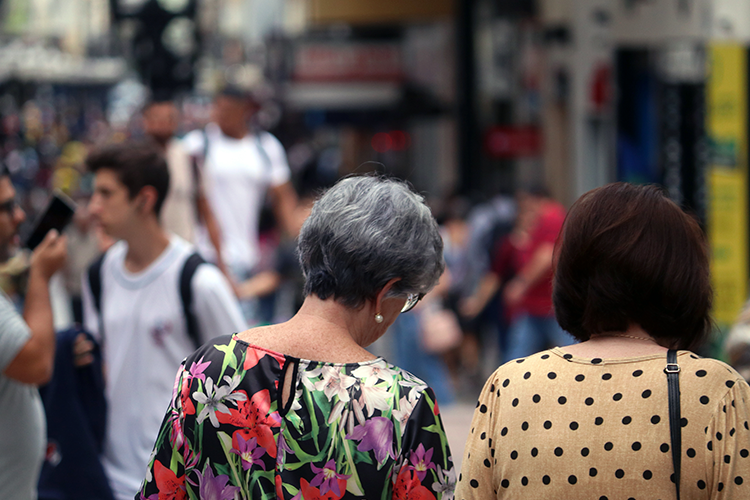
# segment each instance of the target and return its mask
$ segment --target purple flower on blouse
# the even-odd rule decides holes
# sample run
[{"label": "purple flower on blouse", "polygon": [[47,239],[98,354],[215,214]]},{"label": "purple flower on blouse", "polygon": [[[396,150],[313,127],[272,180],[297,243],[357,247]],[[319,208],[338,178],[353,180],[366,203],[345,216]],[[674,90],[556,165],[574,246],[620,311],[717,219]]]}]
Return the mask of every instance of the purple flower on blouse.
[{"label": "purple flower on blouse", "polygon": [[235,496],[241,489],[235,486],[228,486],[229,477],[225,475],[214,476],[211,466],[207,463],[202,473],[196,470],[195,472],[198,476],[199,488],[199,498],[202,500],[234,500]]},{"label": "purple flower on blouse", "polygon": [[199,379],[205,384],[205,376],[204,371],[210,366],[211,362],[203,362],[203,357],[197,362],[192,362],[189,371],[191,377]]},{"label": "purple flower on blouse", "polygon": [[332,491],[337,497],[341,497],[341,493],[338,481],[340,479],[347,479],[352,475],[345,475],[336,473],[336,466],[334,460],[330,459],[322,468],[317,467],[315,464],[311,463],[311,469],[317,474],[310,483],[310,486],[315,487],[320,486],[320,491],[321,495],[325,495],[328,491]]},{"label": "purple flower on blouse", "polygon": [[426,453],[422,443],[420,443],[416,451],[412,450],[410,453],[409,461],[412,465],[420,482],[424,480],[428,469],[435,469],[435,465],[431,460],[434,449],[430,448]]},{"label": "purple flower on blouse", "polygon": [[277,466],[281,469],[283,469],[283,465],[286,460],[286,453],[295,454],[291,447],[287,443],[284,434],[283,430],[278,434],[277,457]]},{"label": "purple flower on blouse", "polygon": [[393,424],[391,420],[384,417],[372,417],[363,424],[355,427],[346,437],[348,439],[361,441],[357,447],[357,451],[367,451],[374,450],[376,459],[378,463],[382,463],[389,455],[393,458],[396,458],[393,450]]},{"label": "purple flower on blouse", "polygon": [[243,469],[248,470],[257,465],[265,471],[266,470],[264,462],[260,459],[266,451],[264,448],[257,446],[257,438],[254,437],[246,441],[242,436],[237,434],[238,449],[231,449],[230,452],[239,456],[240,456]]}]

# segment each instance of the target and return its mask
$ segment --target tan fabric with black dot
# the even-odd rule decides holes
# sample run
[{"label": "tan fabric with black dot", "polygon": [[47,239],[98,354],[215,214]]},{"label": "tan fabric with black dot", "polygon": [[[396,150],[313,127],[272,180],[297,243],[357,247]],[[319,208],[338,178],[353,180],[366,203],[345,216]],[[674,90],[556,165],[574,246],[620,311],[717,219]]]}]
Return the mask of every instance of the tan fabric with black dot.
[{"label": "tan fabric with black dot", "polygon": [[[490,377],[481,394],[473,418],[455,499],[517,499],[670,500],[676,497],[671,477],[673,470],[670,442],[665,354],[613,360],[575,358],[557,348],[504,364]],[[699,357],[687,351],[679,351],[682,422],[682,463],[681,500],[714,499],[750,499],[750,429],[750,387],[733,369],[720,361]]]}]

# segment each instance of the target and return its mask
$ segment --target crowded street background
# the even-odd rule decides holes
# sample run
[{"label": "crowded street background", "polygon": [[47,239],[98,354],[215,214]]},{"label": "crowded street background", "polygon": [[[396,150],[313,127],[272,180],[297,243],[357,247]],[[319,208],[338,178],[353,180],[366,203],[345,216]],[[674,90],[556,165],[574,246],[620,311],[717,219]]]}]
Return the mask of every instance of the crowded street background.
[{"label": "crowded street background", "polygon": [[[432,468],[431,495],[452,499],[477,398],[493,372],[507,362],[583,340],[561,328],[553,306],[553,275],[566,213],[582,194],[611,182],[655,185],[697,222],[706,239],[711,275],[711,332],[690,348],[697,355],[719,359],[750,381],[750,188],[748,142],[750,135],[750,0],[458,0],[0,0],[0,289],[0,499],[114,499],[151,498],[166,479],[153,450],[159,427],[170,399],[217,409],[197,412],[200,425],[230,412],[219,400],[172,386],[178,368],[207,385],[203,357],[180,369],[184,359],[215,337],[292,323],[312,295],[345,283],[334,271],[356,251],[329,248],[321,235],[325,277],[310,273],[297,247],[316,200],[343,179],[361,175],[405,181],[426,205],[437,223],[445,269],[437,282],[399,291],[413,310],[386,320],[387,334],[369,339],[367,350],[426,383],[435,416],[440,409],[453,457]],[[228,444],[246,472],[267,436],[250,433]],[[303,482],[324,492],[362,494],[364,485],[333,471],[324,481]],[[357,408],[336,410],[351,437],[356,417],[364,429],[365,389]],[[33,250],[26,242],[43,219],[53,231]],[[313,499],[301,485],[283,490],[279,479],[278,498]],[[231,484],[218,499],[245,495],[255,486]],[[246,419],[265,404],[246,395]],[[69,224],[59,206],[54,199],[71,208]],[[32,392],[11,393],[17,380]],[[3,483],[22,493],[4,497]],[[271,455],[281,463],[285,444]],[[22,397],[34,404],[20,410]]]}]

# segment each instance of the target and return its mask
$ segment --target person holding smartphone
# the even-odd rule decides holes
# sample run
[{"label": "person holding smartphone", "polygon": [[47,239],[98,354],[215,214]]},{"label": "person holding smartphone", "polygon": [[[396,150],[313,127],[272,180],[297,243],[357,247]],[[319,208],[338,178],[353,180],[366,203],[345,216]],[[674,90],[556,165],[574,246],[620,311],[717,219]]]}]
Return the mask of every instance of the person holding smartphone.
[{"label": "person holding smartphone", "polygon": [[[53,371],[55,344],[55,334],[49,294],[49,280],[64,264],[67,253],[66,238],[52,229],[32,253],[23,316],[19,315],[10,299],[0,291],[0,498],[12,500],[28,500],[36,497],[36,486],[43,459],[46,440],[44,412],[37,388],[49,380]],[[25,219],[25,212],[15,203],[15,192],[7,168],[0,169],[0,262],[5,262],[12,256],[19,244],[18,227]]]}]

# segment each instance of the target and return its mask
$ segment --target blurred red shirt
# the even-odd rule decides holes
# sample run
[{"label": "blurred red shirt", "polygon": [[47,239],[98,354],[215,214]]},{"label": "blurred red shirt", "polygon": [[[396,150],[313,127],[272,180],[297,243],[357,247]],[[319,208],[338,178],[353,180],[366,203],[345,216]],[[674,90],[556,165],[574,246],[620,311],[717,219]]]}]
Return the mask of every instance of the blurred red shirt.
[{"label": "blurred red shirt", "polygon": [[[554,244],[561,230],[565,216],[565,210],[562,205],[554,201],[547,201],[541,209],[538,217],[530,231],[528,240],[520,245],[514,244],[510,237],[506,237],[503,242],[499,245],[492,263],[491,270],[503,282],[516,275],[529,263],[537,250],[546,243]],[[505,312],[511,318],[524,313],[530,315],[548,317],[553,315],[552,304],[552,268],[529,288],[519,304],[511,310]]]}]

